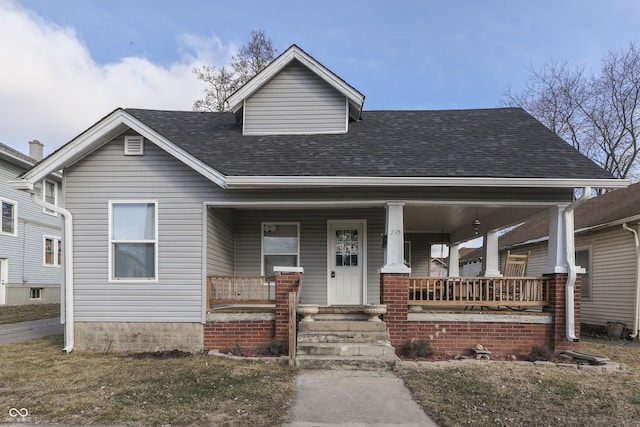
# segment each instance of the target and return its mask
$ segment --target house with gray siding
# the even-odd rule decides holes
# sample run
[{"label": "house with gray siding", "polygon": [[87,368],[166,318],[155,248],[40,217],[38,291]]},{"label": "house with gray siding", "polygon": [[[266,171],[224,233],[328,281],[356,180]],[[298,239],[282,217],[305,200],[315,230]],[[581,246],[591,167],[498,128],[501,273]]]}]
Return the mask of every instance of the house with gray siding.
[{"label": "house with gray siding", "polygon": [[[604,327],[610,322],[623,323],[626,329],[634,339],[640,331],[640,255],[638,235],[640,231],[640,184],[636,183],[624,189],[620,189],[593,197],[577,207],[575,211],[575,263],[583,269],[581,285],[581,320],[583,324]],[[529,270],[532,275],[540,274],[546,268],[548,253],[548,215],[539,215],[529,220],[500,238],[501,252],[509,249],[514,253],[524,253],[531,251]]]},{"label": "house with gray siding", "polygon": [[[0,201],[2,208],[2,222],[0,226],[0,305],[36,304],[41,303],[60,303],[60,296],[62,249],[61,216],[34,203],[28,193],[14,189],[9,182],[35,165],[42,157],[42,144],[37,141],[31,141],[30,157],[4,144],[0,144]],[[55,204],[61,203],[61,174],[52,173],[34,187],[36,193]]]},{"label": "house with gray siding", "polygon": [[[57,210],[65,220],[64,245],[68,263],[65,276],[65,350],[124,350],[256,348],[273,340],[286,343],[289,291],[304,309],[316,306],[318,320],[350,315],[354,320],[380,309],[395,347],[408,339],[430,337],[437,351],[452,352],[479,341],[477,335],[435,333],[449,324],[481,322],[477,332],[490,341],[498,329],[515,319],[496,316],[465,318],[463,311],[452,315],[448,305],[460,306],[460,298],[468,298],[468,284],[456,281],[458,260],[449,261],[449,277],[430,278],[432,244],[454,247],[481,234],[485,236],[487,267],[480,287],[495,289],[498,277],[497,230],[520,222],[540,212],[553,212],[557,219],[548,226],[554,243],[565,242],[575,187],[618,188],[629,184],[605,172],[519,108],[436,111],[364,111],[365,96],[295,44],[227,99],[229,113],[117,108],[13,182],[14,187],[32,193],[45,175],[63,169],[64,206]],[[516,319],[530,334],[496,344],[495,350],[523,352],[536,336],[563,341],[565,324],[570,327],[575,312],[548,311]],[[537,285],[559,290],[516,305],[554,305],[565,289],[557,277],[573,272],[562,252],[553,251],[552,278],[534,278]],[[511,304],[518,295],[512,289],[499,303]],[[488,304],[479,292],[469,304]],[[421,306],[422,312],[408,313],[409,306]],[[573,299],[571,279],[566,289]]]}]

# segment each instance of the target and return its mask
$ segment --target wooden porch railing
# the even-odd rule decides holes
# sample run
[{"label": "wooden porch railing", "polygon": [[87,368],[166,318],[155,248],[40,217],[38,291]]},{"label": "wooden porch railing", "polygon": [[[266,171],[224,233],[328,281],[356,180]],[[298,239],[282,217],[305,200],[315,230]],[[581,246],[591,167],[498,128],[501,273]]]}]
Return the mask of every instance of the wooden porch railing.
[{"label": "wooden porch railing", "polygon": [[275,277],[269,276],[220,276],[216,275],[207,277],[208,303],[209,307],[219,304],[275,304]]},{"label": "wooden porch railing", "polygon": [[545,306],[549,304],[549,290],[548,279],[541,277],[409,277],[409,305],[434,306],[483,306],[528,307]]}]

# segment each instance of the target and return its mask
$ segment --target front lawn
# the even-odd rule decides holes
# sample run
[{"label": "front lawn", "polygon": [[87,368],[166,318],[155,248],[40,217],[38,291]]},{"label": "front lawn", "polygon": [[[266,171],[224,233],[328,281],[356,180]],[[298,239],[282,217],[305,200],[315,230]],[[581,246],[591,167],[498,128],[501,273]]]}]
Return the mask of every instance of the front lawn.
[{"label": "front lawn", "polygon": [[31,304],[27,305],[16,305],[0,306],[0,324],[5,324],[50,318],[60,316],[60,304]]}]

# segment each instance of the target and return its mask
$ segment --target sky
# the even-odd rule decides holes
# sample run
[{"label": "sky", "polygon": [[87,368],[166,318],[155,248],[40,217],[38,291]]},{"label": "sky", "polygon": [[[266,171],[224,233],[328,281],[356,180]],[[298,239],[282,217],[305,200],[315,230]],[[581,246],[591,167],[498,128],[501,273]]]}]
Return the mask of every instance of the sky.
[{"label": "sky", "polygon": [[201,98],[206,85],[195,78],[192,69],[204,65],[227,66],[232,55],[249,40],[251,30],[264,30],[279,54],[294,43],[365,95],[365,110],[465,109],[501,107],[507,87],[517,92],[525,86],[531,68],[539,69],[552,60],[565,60],[573,66],[597,72],[606,53],[624,50],[639,38],[640,1],[634,0],[421,0],[390,1],[364,0],[283,1],[275,0],[211,1],[106,0],[0,0],[0,142],[27,153],[29,140],[41,140],[46,156],[119,107],[180,110],[191,110],[194,100]]}]

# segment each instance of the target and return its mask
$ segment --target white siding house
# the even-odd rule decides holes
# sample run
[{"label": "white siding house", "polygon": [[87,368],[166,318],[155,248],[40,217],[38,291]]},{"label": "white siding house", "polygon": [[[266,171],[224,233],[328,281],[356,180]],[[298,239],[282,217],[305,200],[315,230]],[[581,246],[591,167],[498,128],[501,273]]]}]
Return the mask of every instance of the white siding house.
[{"label": "white siding house", "polygon": [[[15,189],[8,183],[35,165],[41,156],[42,146],[38,141],[31,141],[32,157],[23,154],[3,144],[0,144],[0,202],[2,206],[2,220],[0,228],[0,305],[34,304],[41,303],[60,303],[60,285],[62,277],[62,247],[61,218],[56,214],[34,203],[28,193]],[[44,197],[54,203],[60,203],[62,194],[60,185],[61,177],[55,174],[47,177],[44,183],[39,182],[35,189],[42,198],[44,189]]]}]

